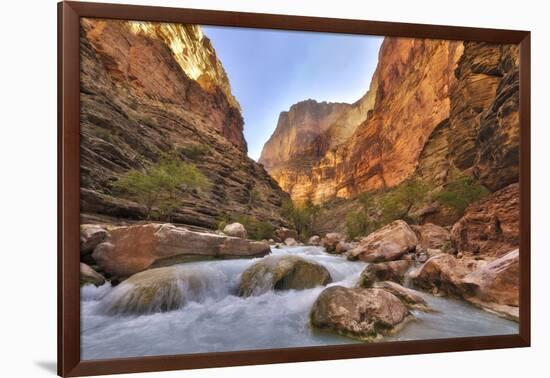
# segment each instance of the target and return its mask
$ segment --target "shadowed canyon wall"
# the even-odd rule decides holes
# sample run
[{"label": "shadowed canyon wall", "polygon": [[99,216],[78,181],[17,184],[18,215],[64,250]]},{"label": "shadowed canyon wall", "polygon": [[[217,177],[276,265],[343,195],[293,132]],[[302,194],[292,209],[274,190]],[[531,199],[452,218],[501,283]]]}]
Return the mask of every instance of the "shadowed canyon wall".
[{"label": "shadowed canyon wall", "polygon": [[[195,164],[213,185],[208,193],[190,192],[184,200],[184,205],[172,217],[173,221],[205,227],[215,227],[219,217],[225,214],[249,214],[261,219],[284,224],[280,214],[280,205],[287,196],[261,166],[246,156],[247,148],[243,133],[243,121],[238,103],[232,94],[227,76],[210,43],[197,26],[126,22],[112,20],[82,19],[81,30],[81,210],[83,214],[98,214],[116,217],[139,219],[144,217],[144,209],[137,204],[127,200],[113,189],[113,184],[119,176],[131,169],[141,169],[159,160],[168,151],[176,152],[182,160]],[[251,206],[252,192],[257,199],[255,206]],[[200,151],[200,156],[185,151]]]},{"label": "shadowed canyon wall", "polygon": [[[491,192],[517,181],[519,152],[518,87],[518,49],[514,46],[464,42],[397,38],[386,38],[381,47],[378,64],[367,97],[372,100],[362,113],[344,128],[346,132],[339,134],[334,115],[323,118],[323,127],[317,127],[318,123],[304,122],[305,116],[296,115],[292,118],[283,113],[272,138],[266,144],[260,160],[280,185],[295,200],[301,202],[311,198],[317,204],[336,197],[351,199],[362,192],[394,187],[413,175],[435,186],[444,184],[450,171],[457,170],[476,176]],[[318,130],[319,135],[328,136],[328,140],[302,133],[301,128]],[[300,150],[293,153],[292,148],[285,145],[285,152],[281,148],[283,138],[296,144]],[[328,106],[309,101],[308,113],[314,105],[318,108]],[[300,102],[292,107],[289,114],[302,109]],[[344,104],[338,104],[339,109],[348,109]],[[345,136],[330,140],[330,135]],[[332,130],[331,135],[321,130]]]}]

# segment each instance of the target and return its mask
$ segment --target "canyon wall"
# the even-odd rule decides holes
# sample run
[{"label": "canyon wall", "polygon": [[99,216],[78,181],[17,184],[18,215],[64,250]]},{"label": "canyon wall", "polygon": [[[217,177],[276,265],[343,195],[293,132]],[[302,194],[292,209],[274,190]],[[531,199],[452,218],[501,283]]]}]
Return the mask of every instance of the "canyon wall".
[{"label": "canyon wall", "polygon": [[[117,178],[131,169],[141,169],[157,161],[167,152],[176,153],[182,160],[196,165],[212,184],[208,193],[191,192],[184,199],[184,205],[172,217],[172,221],[206,227],[215,227],[218,219],[227,214],[250,214],[259,219],[285,223],[280,214],[280,205],[287,196],[261,166],[246,156],[247,148],[243,133],[243,121],[238,103],[231,93],[229,80],[210,42],[202,33],[198,26],[163,24],[94,19],[81,19],[81,210],[83,214],[132,219],[142,219],[145,211],[140,205],[128,200],[112,187]],[[255,205],[251,206],[251,197],[256,197]]]},{"label": "canyon wall", "polygon": [[[292,130],[293,135],[300,135],[301,123],[279,125],[264,150],[269,152],[266,167],[283,189],[299,202],[311,199],[317,204],[333,198],[352,198],[363,192],[394,187],[410,177],[416,177],[435,186],[444,185],[450,172],[459,171],[476,176],[491,192],[517,181],[519,153],[518,84],[518,51],[516,46],[454,41],[396,38],[386,38],[381,47],[378,64],[368,96],[372,99],[372,106],[354,120],[349,128],[355,131],[333,141],[324,139],[318,151],[323,155],[304,160],[303,155],[279,154],[278,143],[271,142],[287,130]],[[297,139],[300,149],[308,148],[320,138]],[[325,126],[326,129],[338,129],[336,122],[332,122],[333,127]],[[357,124],[359,117],[365,118]]]}]

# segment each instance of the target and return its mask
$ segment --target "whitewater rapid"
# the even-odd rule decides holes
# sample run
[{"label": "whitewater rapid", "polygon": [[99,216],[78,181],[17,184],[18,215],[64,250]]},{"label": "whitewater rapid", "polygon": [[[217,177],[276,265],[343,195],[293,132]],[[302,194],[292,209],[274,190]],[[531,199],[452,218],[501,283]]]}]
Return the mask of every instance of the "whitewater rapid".
[{"label": "whitewater rapid", "polygon": [[[81,358],[86,360],[97,359],[261,349],[355,343],[359,341],[312,329],[309,325],[309,311],[323,287],[297,291],[271,291],[259,296],[243,298],[238,296],[238,286],[241,273],[259,259],[236,259],[187,263],[179,265],[178,269],[188,269],[201,279],[201,290],[194,292],[189,302],[178,310],[141,315],[108,315],[105,311],[116,293],[109,283],[99,287],[88,285],[81,288]],[[437,312],[429,313],[413,311],[416,320],[408,323],[397,335],[388,336],[383,340],[404,340],[511,334],[519,333],[517,323],[503,319],[457,300],[436,297],[423,293],[421,294]],[[272,255],[294,254],[319,263],[327,268],[333,279],[332,285],[354,286],[366,264],[362,262],[348,261],[342,257],[325,253],[321,247],[304,246],[273,249]]]}]

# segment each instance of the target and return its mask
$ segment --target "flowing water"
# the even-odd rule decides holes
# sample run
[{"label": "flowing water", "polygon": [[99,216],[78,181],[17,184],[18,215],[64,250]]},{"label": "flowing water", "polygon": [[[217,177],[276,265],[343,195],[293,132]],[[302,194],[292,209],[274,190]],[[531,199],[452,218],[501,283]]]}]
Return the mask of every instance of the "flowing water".
[{"label": "flowing water", "polygon": [[[239,259],[210,261],[182,264],[177,268],[186,270],[201,279],[201,285],[189,294],[190,299],[181,309],[165,312],[157,312],[144,315],[110,315],[105,310],[111,306],[114,297],[124,292],[124,285],[113,289],[108,283],[99,288],[89,285],[82,288],[81,355],[84,360],[172,354],[183,354],[258,349],[355,343],[359,341],[312,329],[309,325],[309,312],[322,287],[298,291],[271,291],[259,296],[242,298],[237,295],[240,274],[258,259]],[[421,294],[437,312],[429,313],[413,311],[417,319],[409,323],[397,334],[389,336],[383,340],[406,340],[491,335],[514,334],[518,332],[517,323],[500,318],[457,300],[436,297],[423,293]],[[354,286],[366,263],[348,261],[341,257],[325,253],[322,248],[308,246],[273,249],[272,255],[294,254],[318,262],[328,269],[334,281],[331,285]]]}]

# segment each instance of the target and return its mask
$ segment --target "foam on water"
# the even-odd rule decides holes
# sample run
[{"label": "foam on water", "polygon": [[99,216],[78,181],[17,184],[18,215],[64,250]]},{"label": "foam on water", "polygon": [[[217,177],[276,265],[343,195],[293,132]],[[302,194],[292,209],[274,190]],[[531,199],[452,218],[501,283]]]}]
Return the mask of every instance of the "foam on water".
[{"label": "foam on water", "polygon": [[[182,264],[178,268],[200,275],[204,288],[181,308],[167,312],[159,312],[143,315],[106,315],[102,310],[118,287],[112,288],[109,283],[97,288],[89,286],[82,288],[81,354],[83,359],[94,359],[172,354],[187,354],[194,353],[354,343],[358,341],[325,332],[316,331],[309,326],[309,311],[323,287],[297,291],[271,291],[261,295],[244,298],[236,296],[241,273],[258,259],[197,262]],[[385,339],[389,340],[406,340],[518,333],[517,324],[497,317],[459,301],[422,294],[437,313],[427,313],[415,312],[417,320],[408,324],[397,334]],[[286,247],[281,249],[273,249],[273,255],[295,254],[320,263],[328,269],[334,281],[331,285],[354,286],[366,263],[348,261],[341,257],[324,253],[321,247]]]}]

